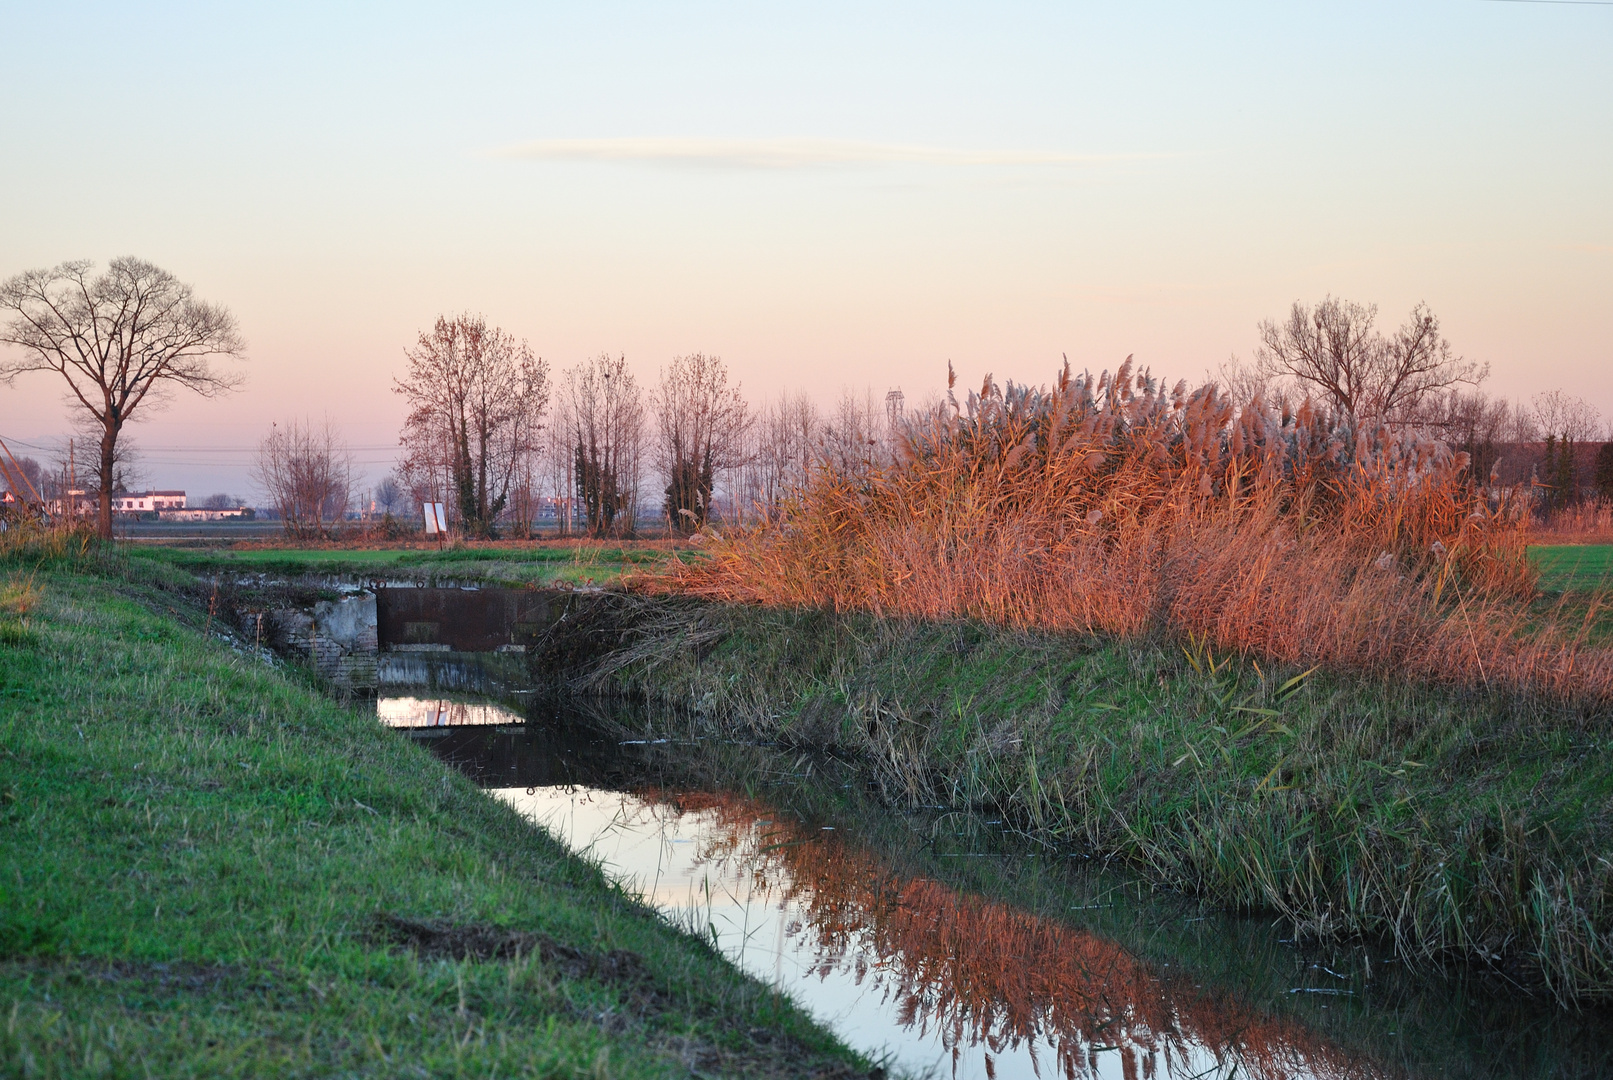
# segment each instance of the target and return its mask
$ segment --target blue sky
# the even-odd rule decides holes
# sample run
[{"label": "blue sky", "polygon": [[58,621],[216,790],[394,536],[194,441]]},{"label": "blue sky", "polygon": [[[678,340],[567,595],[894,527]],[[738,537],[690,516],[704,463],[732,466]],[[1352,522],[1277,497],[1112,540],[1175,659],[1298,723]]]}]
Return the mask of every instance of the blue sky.
[{"label": "blue sky", "polygon": [[[134,431],[147,452],[151,481],[199,490],[246,490],[245,453],[274,419],[331,412],[360,447],[394,442],[402,405],[387,389],[413,336],[442,312],[476,310],[523,337],[559,368],[599,350],[626,353],[646,382],[674,353],[719,352],[754,396],[802,386],[827,401],[848,386],[922,394],[941,385],[949,358],[963,375],[1047,379],[1062,355],[1096,369],[1133,354],[1160,373],[1192,377],[1253,346],[1257,321],[1328,293],[1378,303],[1388,325],[1426,299],[1460,352],[1492,364],[1491,391],[1515,397],[1565,387],[1613,415],[1613,6],[1453,0],[1421,4],[573,5],[177,6],[7,5],[0,47],[0,276],[70,258],[141,254],[236,311],[251,347],[246,391],[222,403],[181,400]],[[38,440],[66,430],[59,389],[36,375],[0,393],[0,434]],[[358,455],[377,476],[389,455],[379,448]]]}]

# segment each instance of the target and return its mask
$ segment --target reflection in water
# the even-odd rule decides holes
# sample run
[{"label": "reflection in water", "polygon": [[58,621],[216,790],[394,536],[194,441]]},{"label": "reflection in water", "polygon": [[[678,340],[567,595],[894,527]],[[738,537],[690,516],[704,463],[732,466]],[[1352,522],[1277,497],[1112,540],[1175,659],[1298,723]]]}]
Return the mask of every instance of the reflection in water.
[{"label": "reflection in water", "polygon": [[739,965],[789,991],[855,1046],[889,1052],[904,1071],[933,1069],[952,1076],[1343,1077],[1379,1075],[1373,1068],[1322,1041],[1296,1021],[1271,1018],[1230,998],[1162,977],[1124,951],[1099,937],[919,878],[897,876],[831,831],[779,820],[766,805],[731,793],[608,792],[569,786],[495,789],[494,793],[526,813],[675,919],[706,936]]},{"label": "reflection in water", "polygon": [[399,728],[453,727],[521,724],[523,720],[503,706],[481,702],[467,702],[443,698],[389,697],[378,699],[376,705],[379,719],[389,726]]},{"label": "reflection in water", "polygon": [[540,754],[489,753],[484,734],[490,726],[520,724],[523,718],[498,705],[430,698],[381,697],[376,710],[382,721],[401,728],[445,730],[432,748],[576,850],[599,860],[604,870],[676,921],[707,938],[740,967],[788,992],[850,1044],[889,1057],[899,1071],[969,1077],[1363,1077],[1380,1075],[1372,1066],[1322,1040],[1297,1020],[1271,1017],[1230,995],[1202,990],[1186,979],[1167,977],[1102,937],[919,877],[897,873],[833,829],[800,824],[752,798],[725,791],[670,791],[633,783],[626,748],[573,734],[546,733]]},{"label": "reflection in water", "polygon": [[[414,682],[408,700],[382,696],[377,714],[548,828],[681,924],[710,939],[741,968],[786,990],[851,1045],[889,1056],[902,1073],[946,1076],[1297,1077],[1439,1076],[1487,1080],[1613,1076],[1613,1043],[1605,1012],[1566,1013],[1473,983],[1426,978],[1389,963],[1296,951],[1264,924],[1184,907],[1179,899],[1150,895],[1095,867],[979,849],[996,845],[989,828],[969,815],[899,818],[839,790],[851,773],[816,773],[764,749],[603,738],[594,724],[639,723],[526,706],[527,716],[479,701],[463,702]],[[772,791],[783,804],[834,814],[838,830],[808,824],[768,803],[731,793],[734,788]],[[428,671],[433,688],[455,684]]]}]

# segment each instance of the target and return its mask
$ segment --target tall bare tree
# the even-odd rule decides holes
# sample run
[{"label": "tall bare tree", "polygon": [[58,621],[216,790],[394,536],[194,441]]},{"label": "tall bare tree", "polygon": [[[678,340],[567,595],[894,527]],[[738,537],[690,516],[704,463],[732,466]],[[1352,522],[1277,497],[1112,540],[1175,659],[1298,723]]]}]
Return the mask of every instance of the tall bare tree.
[{"label": "tall bare tree", "polygon": [[1416,305],[1406,323],[1387,338],[1376,329],[1377,308],[1327,296],[1313,310],[1296,301],[1282,324],[1266,321],[1260,325],[1261,344],[1254,357],[1258,374],[1272,379],[1291,378],[1304,392],[1317,394],[1329,404],[1355,418],[1368,421],[1393,421],[1406,419],[1427,396],[1463,385],[1476,385],[1488,376],[1488,367],[1454,355],[1448,342],[1440,334],[1438,320],[1425,304]]},{"label": "tall bare tree", "polygon": [[748,438],[749,448],[742,467],[736,494],[737,512],[773,519],[786,498],[804,487],[818,457],[821,426],[818,407],[804,392],[783,392],[778,399],[763,408],[751,425]]},{"label": "tall bare tree", "polygon": [[195,299],[191,288],[166,271],[136,258],[114,258],[103,275],[92,276],[93,262],[76,261],[20,274],[0,284],[0,310],[12,316],[0,333],[0,343],[12,346],[17,353],[0,361],[0,380],[10,383],[22,372],[49,371],[62,375],[69,387],[69,401],[75,401],[94,420],[99,436],[99,460],[88,463],[99,488],[98,525],[102,537],[112,537],[112,503],[119,435],[144,405],[163,402],[166,390],[178,386],[208,397],[236,387],[239,377],[216,370],[209,360],[218,356],[241,357],[245,348],[233,316],[223,307]]},{"label": "tall bare tree", "polygon": [[577,497],[581,501],[589,534],[600,537],[633,529],[644,427],[642,395],[624,358],[600,354],[569,369],[566,378],[566,410]]},{"label": "tall bare tree", "polygon": [[660,382],[652,398],[658,429],[657,454],[659,467],[667,480],[665,509],[670,529],[688,534],[702,527],[710,517],[717,474],[741,463],[745,452],[744,438],[749,422],[748,408],[737,385],[729,387],[726,367],[719,357],[696,353],[677,357],[661,371]]},{"label": "tall bare tree", "polygon": [[519,465],[536,449],[549,394],[547,362],[533,356],[528,346],[497,327],[489,327],[480,316],[462,315],[452,320],[440,316],[430,333],[421,333],[417,347],[407,351],[409,371],[394,387],[412,406],[402,436],[413,469],[442,469],[461,526],[472,536],[490,536],[506,506]]},{"label": "tall bare tree", "polygon": [[328,417],[320,426],[308,421],[292,421],[283,426],[276,424],[260,444],[253,476],[274,504],[288,534],[301,538],[324,537],[345,518],[351,493],[353,462],[350,449]]},{"label": "tall bare tree", "polygon": [[866,388],[861,398],[849,388],[845,388],[834,412],[821,427],[819,449],[822,459],[844,476],[862,476],[888,461],[891,448],[890,425],[884,411],[876,401],[871,388]]}]

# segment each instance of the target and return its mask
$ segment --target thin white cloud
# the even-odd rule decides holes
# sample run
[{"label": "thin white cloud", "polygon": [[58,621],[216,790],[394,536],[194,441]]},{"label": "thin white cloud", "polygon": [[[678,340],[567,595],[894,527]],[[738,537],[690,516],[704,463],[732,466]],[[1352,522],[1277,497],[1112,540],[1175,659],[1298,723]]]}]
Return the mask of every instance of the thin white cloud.
[{"label": "thin white cloud", "polygon": [[975,151],[907,144],[890,144],[814,138],[735,139],[675,137],[630,137],[614,138],[537,140],[497,150],[498,156],[520,159],[690,164],[736,168],[785,170],[830,166],[909,164],[948,166],[1001,166],[1006,165],[1087,166],[1134,158],[1140,155],[1087,155],[1034,151]]}]

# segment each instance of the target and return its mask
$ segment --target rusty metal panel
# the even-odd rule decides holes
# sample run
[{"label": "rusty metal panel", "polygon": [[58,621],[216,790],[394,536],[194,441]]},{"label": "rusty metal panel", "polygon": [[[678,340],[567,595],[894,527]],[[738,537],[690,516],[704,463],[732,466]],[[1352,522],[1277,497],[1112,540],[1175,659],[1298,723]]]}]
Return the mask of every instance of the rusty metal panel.
[{"label": "rusty metal panel", "polygon": [[381,649],[438,647],[461,652],[486,652],[517,644],[519,631],[549,622],[552,591],[538,590],[383,587],[376,591],[377,640]]}]

